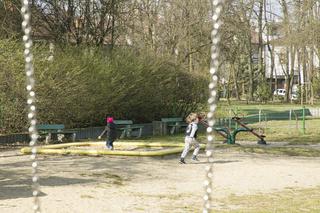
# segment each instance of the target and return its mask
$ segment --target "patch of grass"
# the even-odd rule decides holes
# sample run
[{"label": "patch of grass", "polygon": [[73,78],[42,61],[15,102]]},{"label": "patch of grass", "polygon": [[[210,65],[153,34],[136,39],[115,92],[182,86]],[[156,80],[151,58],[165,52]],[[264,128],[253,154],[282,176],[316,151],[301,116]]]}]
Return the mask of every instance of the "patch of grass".
[{"label": "patch of grass", "polygon": [[273,193],[252,195],[248,195],[242,196],[232,195],[222,200],[218,200],[218,207],[214,208],[212,212],[217,212],[250,213],[267,213],[271,212],[284,213],[290,212],[291,213],[310,212],[314,213],[319,212],[320,206],[320,186],[315,188],[305,189],[287,189],[279,192]]},{"label": "patch of grass", "polygon": [[215,145],[215,148],[222,149],[231,149],[237,151],[247,152],[249,153],[268,154],[281,155],[294,156],[315,157],[320,157],[320,150],[306,147],[292,147],[288,146],[280,147],[260,146],[256,146],[232,145],[226,145],[223,144],[219,145]]},{"label": "patch of grass", "polygon": [[166,194],[149,194],[138,192],[137,192],[133,194],[137,197],[144,198],[142,197],[153,198],[165,199],[172,200],[180,200],[182,196],[184,198],[188,197],[191,197],[192,195],[193,194],[186,193],[182,193]]},{"label": "patch of grass", "polygon": [[118,185],[123,185],[123,183],[124,179],[120,176],[118,175],[105,172],[101,173],[83,173],[79,175],[86,177],[88,177],[86,176],[101,178],[108,183]]},{"label": "patch of grass", "polygon": [[[187,198],[194,197],[195,196],[189,193],[183,193],[157,194],[152,194],[146,193],[136,192],[131,194],[140,199],[146,198],[151,199],[155,199],[155,203],[156,202],[158,202],[156,200],[166,200],[160,203],[158,207],[161,211],[159,212],[179,212],[190,213],[199,212],[199,207],[200,209],[199,203],[193,202],[190,203],[186,205],[181,205],[177,206],[177,203],[173,201],[175,201],[182,200]],[[179,210],[177,211],[174,210]]]},{"label": "patch of grass", "polygon": [[89,195],[81,195],[80,198],[91,198],[89,199],[95,198],[93,196]]},{"label": "patch of grass", "polygon": [[140,211],[146,211],[146,209],[142,207],[136,207],[135,210]]}]

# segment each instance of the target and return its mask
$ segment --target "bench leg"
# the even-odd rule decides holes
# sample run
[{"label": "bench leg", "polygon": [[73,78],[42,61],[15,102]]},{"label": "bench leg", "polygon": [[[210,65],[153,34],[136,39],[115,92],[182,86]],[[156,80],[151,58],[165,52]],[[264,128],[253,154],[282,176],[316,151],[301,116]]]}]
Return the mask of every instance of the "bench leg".
[{"label": "bench leg", "polygon": [[142,128],[140,128],[139,131],[138,138],[140,138],[142,134]]},{"label": "bench leg", "polygon": [[180,125],[177,125],[176,130],[177,133],[179,133],[181,128]]},{"label": "bench leg", "polygon": [[126,130],[123,130],[120,136],[120,139],[124,138],[126,134]]},{"label": "bench leg", "polygon": [[45,136],[45,143],[48,144],[51,142],[51,133],[47,133],[49,134]]},{"label": "bench leg", "polygon": [[176,127],[174,126],[173,126],[170,131],[170,134],[173,135],[175,131]]},{"label": "bench leg", "polygon": [[65,137],[65,135],[63,134],[57,134],[57,139],[59,142],[63,142],[63,141]]},{"label": "bench leg", "polygon": [[72,142],[75,142],[76,138],[76,133],[73,133],[72,136]]},{"label": "bench leg", "polygon": [[126,135],[129,139],[131,136],[131,129],[127,129],[126,134]]}]

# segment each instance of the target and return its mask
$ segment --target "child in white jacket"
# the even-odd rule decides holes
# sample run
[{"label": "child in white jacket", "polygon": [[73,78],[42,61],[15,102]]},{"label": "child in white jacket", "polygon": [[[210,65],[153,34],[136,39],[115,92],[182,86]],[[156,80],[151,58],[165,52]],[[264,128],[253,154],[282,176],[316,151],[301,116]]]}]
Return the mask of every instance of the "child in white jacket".
[{"label": "child in white jacket", "polygon": [[199,119],[197,114],[196,113],[192,113],[186,118],[186,122],[189,124],[187,128],[186,127],[185,145],[184,149],[181,155],[180,162],[181,164],[185,164],[186,163],[185,160],[184,160],[190,149],[193,145],[195,147],[192,158],[192,160],[197,161],[199,161],[198,160],[197,156],[200,149],[200,147],[199,143],[196,138],[197,138],[198,125]]}]

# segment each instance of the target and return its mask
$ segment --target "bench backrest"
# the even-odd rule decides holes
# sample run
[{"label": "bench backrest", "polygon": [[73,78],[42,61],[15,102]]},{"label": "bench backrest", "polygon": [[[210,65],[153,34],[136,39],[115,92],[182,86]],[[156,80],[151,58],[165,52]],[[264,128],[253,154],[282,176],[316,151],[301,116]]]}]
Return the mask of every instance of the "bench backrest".
[{"label": "bench backrest", "polygon": [[62,124],[40,124],[36,125],[37,129],[40,130],[61,130],[65,128],[66,127]]},{"label": "bench backrest", "polygon": [[161,118],[161,121],[167,123],[181,122],[184,120],[180,117],[176,118]]},{"label": "bench backrest", "polygon": [[132,125],[133,123],[133,121],[131,120],[114,120],[114,123],[117,125]]}]

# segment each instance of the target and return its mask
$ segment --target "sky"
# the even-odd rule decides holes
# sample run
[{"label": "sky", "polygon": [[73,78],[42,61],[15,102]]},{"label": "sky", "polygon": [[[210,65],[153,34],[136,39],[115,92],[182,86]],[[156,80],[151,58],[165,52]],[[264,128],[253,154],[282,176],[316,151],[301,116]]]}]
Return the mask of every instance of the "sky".
[{"label": "sky", "polygon": [[272,12],[275,16],[281,16],[281,7],[279,3],[279,0],[267,0],[267,10]]}]

